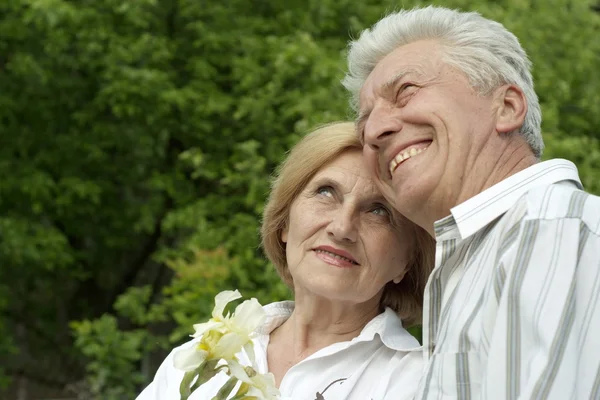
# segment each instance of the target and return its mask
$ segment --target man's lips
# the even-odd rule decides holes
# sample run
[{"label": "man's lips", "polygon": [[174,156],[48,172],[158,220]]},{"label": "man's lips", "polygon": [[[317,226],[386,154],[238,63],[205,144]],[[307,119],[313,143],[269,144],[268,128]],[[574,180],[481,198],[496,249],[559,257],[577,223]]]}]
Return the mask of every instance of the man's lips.
[{"label": "man's lips", "polygon": [[432,141],[430,140],[425,140],[403,146],[401,148],[389,162],[388,165],[388,170],[390,177],[397,168],[401,164],[408,159],[416,156],[424,151],[428,148]]},{"label": "man's lips", "polygon": [[319,258],[322,258],[324,261],[336,264],[336,265],[346,267],[356,265],[360,265],[356,260],[353,255],[346,251],[331,246],[327,246],[323,245],[325,246],[320,246],[313,249]]}]

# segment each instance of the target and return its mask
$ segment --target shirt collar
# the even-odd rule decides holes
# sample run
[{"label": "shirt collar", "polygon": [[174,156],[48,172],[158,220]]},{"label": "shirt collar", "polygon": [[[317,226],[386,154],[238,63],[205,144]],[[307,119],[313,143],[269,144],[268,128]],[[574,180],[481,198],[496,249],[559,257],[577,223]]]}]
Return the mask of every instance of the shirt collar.
[{"label": "shirt collar", "polygon": [[[385,346],[396,351],[412,351],[421,349],[419,343],[402,325],[402,321],[392,309],[386,308],[384,312],[378,315],[369,322],[363,329],[360,334],[349,342],[349,345],[360,342],[371,341],[378,335]],[[264,322],[256,331],[259,335],[268,335],[275,329],[288,319],[294,309],[294,301],[283,301],[269,304],[263,307],[266,314],[266,318]]]},{"label": "shirt collar", "polygon": [[464,239],[475,233],[510,209],[519,199],[523,195],[533,187],[548,185],[563,181],[569,181],[582,190],[582,186],[576,166],[570,161],[562,159],[557,159],[541,162],[515,174],[451,209],[452,218],[446,217],[436,222],[436,232],[445,229],[441,225],[446,225],[453,220],[458,228],[461,238]]},{"label": "shirt collar", "polygon": [[256,331],[259,335],[270,335],[270,333],[284,323],[291,315],[294,309],[294,301],[282,301],[268,304],[262,307],[266,315],[265,320],[262,325],[257,328]]},{"label": "shirt collar", "polygon": [[364,327],[359,336],[352,340],[355,342],[374,340],[375,335],[379,335],[384,345],[391,349],[398,351],[412,351],[422,349],[419,343],[402,325],[402,321],[394,311],[388,307],[385,311],[377,316]]}]

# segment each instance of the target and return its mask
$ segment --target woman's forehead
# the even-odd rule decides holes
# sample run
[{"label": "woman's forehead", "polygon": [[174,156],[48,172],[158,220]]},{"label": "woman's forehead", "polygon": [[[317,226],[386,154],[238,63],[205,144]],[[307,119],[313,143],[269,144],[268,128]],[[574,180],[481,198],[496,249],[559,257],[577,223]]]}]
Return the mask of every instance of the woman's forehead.
[{"label": "woman's forehead", "polygon": [[336,160],[320,169],[313,177],[310,182],[313,184],[325,184],[329,183],[334,184],[344,193],[352,193],[362,197],[375,198],[379,199],[383,197],[370,173],[365,167],[362,161],[362,156],[358,152],[358,157],[348,158],[341,158]]}]

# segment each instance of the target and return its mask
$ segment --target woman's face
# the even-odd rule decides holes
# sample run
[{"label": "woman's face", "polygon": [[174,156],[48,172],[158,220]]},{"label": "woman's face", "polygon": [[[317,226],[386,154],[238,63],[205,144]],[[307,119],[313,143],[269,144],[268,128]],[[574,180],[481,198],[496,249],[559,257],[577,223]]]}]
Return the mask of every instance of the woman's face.
[{"label": "woman's face", "polygon": [[338,301],[356,303],[379,302],[385,284],[393,280],[399,282],[404,276],[413,239],[403,228],[403,218],[393,210],[380,193],[369,174],[360,150],[348,150],[318,171],[291,205],[287,227],[282,233],[282,239],[286,244],[286,254],[289,270],[293,278],[296,293],[302,292]]}]

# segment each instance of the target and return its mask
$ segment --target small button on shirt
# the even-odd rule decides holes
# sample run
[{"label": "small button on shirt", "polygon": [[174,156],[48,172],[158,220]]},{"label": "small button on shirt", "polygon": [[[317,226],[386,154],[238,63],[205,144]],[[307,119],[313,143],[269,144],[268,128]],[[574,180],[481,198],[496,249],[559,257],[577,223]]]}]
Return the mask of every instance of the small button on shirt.
[{"label": "small button on shirt", "polygon": [[[402,326],[401,319],[388,307],[384,312],[377,316],[366,325],[358,336],[350,341],[336,343],[322,349],[290,368],[284,377],[279,388],[282,400],[394,400],[413,399],[423,371],[423,354],[418,342]],[[137,400],[179,400],[179,386],[184,373],[173,366],[173,353],[179,349],[193,346],[199,339],[195,339],[173,350],[159,368],[152,383],[138,396]],[[270,304],[264,307],[267,317],[264,324],[257,330],[258,336],[254,339],[256,364],[260,373],[268,373],[267,352],[270,333],[288,319],[294,309],[294,302],[287,301]],[[212,398],[227,379],[226,373],[220,373],[199,388],[190,396],[189,400],[204,400]],[[242,352],[237,355],[242,364],[249,365],[250,363],[246,354]]]}]

